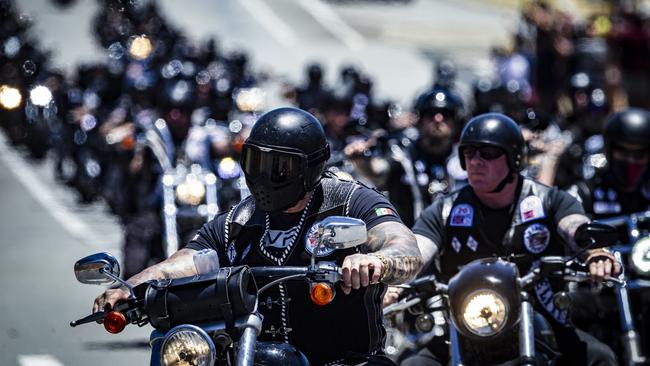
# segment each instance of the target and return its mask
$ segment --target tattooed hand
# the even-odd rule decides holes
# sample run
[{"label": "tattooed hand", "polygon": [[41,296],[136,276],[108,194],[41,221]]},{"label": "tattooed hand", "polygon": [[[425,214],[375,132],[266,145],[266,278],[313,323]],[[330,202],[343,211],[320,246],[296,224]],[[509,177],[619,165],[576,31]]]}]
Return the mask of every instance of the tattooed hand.
[{"label": "tattooed hand", "polygon": [[382,264],[382,270],[380,281],[387,284],[400,284],[408,281],[414,278],[420,270],[423,264],[423,260],[417,245],[415,237],[411,231],[401,223],[395,222],[386,222],[378,225],[369,230],[367,245],[370,251],[370,256],[376,257]]},{"label": "tattooed hand", "polygon": [[375,284],[379,282],[381,274],[384,269],[384,266],[381,260],[375,256],[363,254],[355,254],[346,257],[343,262],[342,267],[342,274],[343,280],[342,289],[345,294],[349,294],[352,289],[359,289],[361,286],[366,287],[370,284]]}]

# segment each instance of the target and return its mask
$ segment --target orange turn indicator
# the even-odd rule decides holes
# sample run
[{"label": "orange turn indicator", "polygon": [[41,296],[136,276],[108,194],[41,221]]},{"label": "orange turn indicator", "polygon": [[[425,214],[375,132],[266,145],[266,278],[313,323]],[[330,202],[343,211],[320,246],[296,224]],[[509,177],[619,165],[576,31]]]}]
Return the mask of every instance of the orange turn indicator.
[{"label": "orange turn indicator", "polygon": [[330,284],[326,283],[315,283],[311,285],[310,294],[311,299],[314,304],[322,306],[329,304],[333,300],[334,296],[334,290]]},{"label": "orange turn indicator", "polygon": [[124,314],[116,311],[110,311],[106,316],[103,321],[104,326],[106,330],[110,333],[116,334],[121,332],[127,324],[127,320]]}]

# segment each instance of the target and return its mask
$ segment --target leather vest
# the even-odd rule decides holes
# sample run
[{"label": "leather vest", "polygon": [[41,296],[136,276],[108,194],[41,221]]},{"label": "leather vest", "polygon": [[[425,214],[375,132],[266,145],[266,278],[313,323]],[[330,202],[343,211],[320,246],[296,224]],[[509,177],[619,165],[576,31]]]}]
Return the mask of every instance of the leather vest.
[{"label": "leather vest", "polygon": [[[259,339],[263,341],[274,341],[291,343],[304,353],[313,364],[320,364],[342,358],[349,352],[368,354],[381,350],[385,333],[382,320],[381,303],[384,290],[384,284],[373,285],[353,291],[348,295],[344,294],[336,284],[336,296],[330,304],[322,307],[311,302],[308,283],[303,280],[291,280],[270,288],[259,297],[259,311],[264,317],[263,326]],[[361,186],[357,182],[343,181],[327,173],[316,189],[303,222],[292,245],[281,252],[267,250],[262,245],[263,235],[267,234],[266,213],[255,208],[254,201],[250,196],[231,210],[226,220],[225,246],[219,254],[222,266],[245,264],[252,266],[309,266],[311,257],[309,234],[315,232],[314,225],[330,215],[347,216],[352,193]],[[341,265],[346,256],[364,250],[362,247],[326,252],[320,250],[316,260],[329,261]],[[258,281],[258,288],[265,284]]]},{"label": "leather vest", "polygon": [[[460,267],[476,259],[496,256],[521,255],[517,262],[520,274],[525,275],[541,256],[566,255],[563,239],[557,234],[550,210],[549,193],[551,188],[527,178],[519,177],[523,180],[519,195],[513,208],[510,229],[506,231],[503,243],[492,243],[486,234],[485,219],[481,210],[480,202],[469,186],[445,197],[443,205],[443,219],[446,228],[440,261],[441,278],[446,281],[459,271]],[[549,281],[543,281],[535,287],[538,302],[552,317],[561,323],[565,323],[567,314],[556,309],[552,303],[553,292]],[[510,232],[512,233],[511,239],[505,240]]]},{"label": "leather vest", "polygon": [[613,182],[607,176],[608,172],[605,170],[600,170],[591,179],[579,183],[569,189],[569,193],[575,196],[581,200],[584,207],[585,211],[595,219],[599,219],[628,214],[641,211],[650,210],[650,189],[644,186],[634,193],[621,193]]}]

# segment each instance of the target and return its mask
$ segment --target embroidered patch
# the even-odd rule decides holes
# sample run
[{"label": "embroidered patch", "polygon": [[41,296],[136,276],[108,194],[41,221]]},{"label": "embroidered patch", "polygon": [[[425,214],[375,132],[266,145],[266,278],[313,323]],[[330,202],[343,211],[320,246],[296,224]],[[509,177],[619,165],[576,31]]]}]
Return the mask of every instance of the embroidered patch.
[{"label": "embroidered patch", "polygon": [[462,245],[461,244],[459,240],[455,237],[453,237],[452,240],[451,244],[453,249],[458,253],[460,250]]},{"label": "embroidered patch", "polygon": [[298,234],[298,226],[297,226],[285,231],[279,230],[268,230],[267,234],[264,238],[264,242],[263,243],[266,248],[273,248],[284,249],[288,247],[292,242],[293,237]]},{"label": "embroidered patch", "polygon": [[460,204],[454,207],[453,207],[450,218],[450,226],[464,227],[468,227],[472,226],[473,220],[473,215],[474,211],[472,206],[468,204]]},{"label": "embroidered patch", "polygon": [[[320,226],[320,222],[316,223],[310,228],[305,237],[305,249],[311,256],[314,250],[318,244],[317,237],[317,233]],[[316,257],[323,257],[328,255],[335,251],[333,250],[335,249],[322,246],[318,249],[318,253],[316,253]]]},{"label": "embroidered patch", "polygon": [[237,254],[236,249],[234,242],[230,244],[227,250],[227,256],[229,260],[231,265],[233,265]]},{"label": "embroidered patch", "polygon": [[545,217],[545,215],[542,202],[540,198],[535,196],[529,196],[521,201],[520,206],[520,213],[522,222],[526,222],[531,220]]},{"label": "embroidered patch", "polygon": [[375,208],[374,210],[377,217],[388,215],[394,215],[394,211],[392,209],[388,208]]},{"label": "embroidered patch", "polygon": [[527,250],[531,252],[536,254],[540,253],[547,248],[550,241],[551,235],[549,229],[545,225],[539,224],[533,224],[527,228],[524,232],[524,244]]},{"label": "embroidered patch", "polygon": [[621,207],[620,203],[616,202],[597,201],[593,203],[593,210],[595,214],[617,214],[621,212]]},{"label": "embroidered patch", "polygon": [[478,246],[478,242],[470,235],[468,238],[467,242],[467,246],[473,251],[476,252]]}]

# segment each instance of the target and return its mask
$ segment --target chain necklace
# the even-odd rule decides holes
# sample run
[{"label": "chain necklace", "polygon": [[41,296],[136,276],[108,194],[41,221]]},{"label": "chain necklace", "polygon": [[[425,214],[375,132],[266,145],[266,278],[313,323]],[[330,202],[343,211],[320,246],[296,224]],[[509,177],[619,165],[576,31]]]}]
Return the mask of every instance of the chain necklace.
[{"label": "chain necklace", "polygon": [[265,248],[264,243],[264,238],[269,235],[270,225],[270,215],[267,211],[265,218],[265,230],[260,240],[259,245],[261,252],[267,257],[272,260],[278,265],[282,265],[285,261],[288,255],[292,249],[297,238],[302,231],[304,222],[306,218],[308,212],[314,195],[312,194],[305,208],[304,208],[296,230],[292,234],[288,244],[279,257],[272,254]]}]

